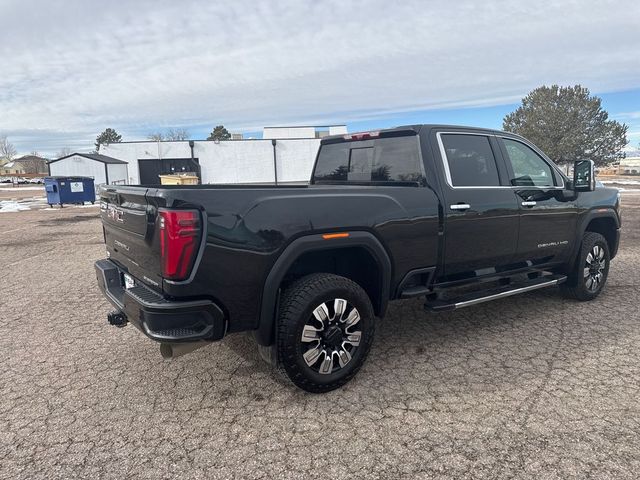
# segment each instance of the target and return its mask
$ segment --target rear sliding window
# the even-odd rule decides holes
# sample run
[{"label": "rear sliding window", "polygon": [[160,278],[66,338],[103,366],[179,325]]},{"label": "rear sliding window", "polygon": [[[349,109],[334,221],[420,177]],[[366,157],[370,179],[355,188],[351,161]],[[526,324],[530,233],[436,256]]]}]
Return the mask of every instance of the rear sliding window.
[{"label": "rear sliding window", "polygon": [[380,138],[371,140],[351,141],[322,145],[314,174],[314,183],[348,183],[399,182],[424,184],[425,179],[422,170],[418,137],[413,135],[407,136]]}]

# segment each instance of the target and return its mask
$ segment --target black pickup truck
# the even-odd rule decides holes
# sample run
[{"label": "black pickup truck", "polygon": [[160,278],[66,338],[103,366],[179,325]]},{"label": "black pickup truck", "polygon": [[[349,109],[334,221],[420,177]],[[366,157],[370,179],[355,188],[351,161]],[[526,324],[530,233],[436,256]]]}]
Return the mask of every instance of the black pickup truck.
[{"label": "black pickup truck", "polygon": [[188,186],[103,186],[100,191],[100,206],[108,258],[95,263],[99,286],[116,309],[108,317],[110,323],[121,327],[129,322],[158,343],[163,357],[177,357],[233,332],[252,331],[262,355],[297,386],[310,392],[325,392],[343,385],[358,372],[372,344],[376,317],[383,318],[390,300],[424,296],[427,311],[451,310],[559,284],[568,297],[584,301],[593,299],[601,292],[620,241],[619,192],[596,183],[592,161],[577,161],[572,179],[567,178],[546,155],[521,136],[494,130],[435,125],[416,125],[322,139],[309,186],[202,185]]}]

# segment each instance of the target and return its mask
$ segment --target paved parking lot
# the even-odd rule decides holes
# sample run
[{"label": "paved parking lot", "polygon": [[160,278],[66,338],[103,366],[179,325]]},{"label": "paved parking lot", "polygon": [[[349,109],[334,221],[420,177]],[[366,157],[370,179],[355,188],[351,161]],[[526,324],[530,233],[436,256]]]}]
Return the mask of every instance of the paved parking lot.
[{"label": "paved parking lot", "polygon": [[621,252],[613,264],[607,288],[598,300],[587,304],[564,300],[552,289],[444,314],[424,314],[419,299],[392,304],[387,318],[379,326],[370,359],[355,380],[341,390],[324,395],[308,395],[274,379],[247,336],[237,335],[174,361],[161,360],[157,346],[133,328],[115,329],[105,323],[109,307],[96,287],[92,263],[103,256],[102,234],[96,208],[28,211],[0,214],[0,478],[305,478],[430,478],[440,476],[460,478],[637,478],[640,471],[640,195],[623,196],[625,229]]}]

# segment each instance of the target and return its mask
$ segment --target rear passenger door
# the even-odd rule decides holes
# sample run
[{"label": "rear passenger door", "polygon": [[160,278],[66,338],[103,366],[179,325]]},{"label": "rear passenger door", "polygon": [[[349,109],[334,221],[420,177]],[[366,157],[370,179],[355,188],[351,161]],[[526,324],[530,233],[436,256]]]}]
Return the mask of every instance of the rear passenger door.
[{"label": "rear passenger door", "polygon": [[566,261],[572,250],[577,222],[577,211],[574,194],[564,189],[564,179],[552,164],[521,139],[503,136],[498,138],[509,172],[510,182],[520,208],[520,233],[517,251],[517,260],[529,264],[542,264]]},{"label": "rear passenger door", "polygon": [[460,131],[440,131],[435,134],[441,161],[443,184],[445,226],[444,237],[444,270],[446,276],[477,276],[491,274],[507,268],[515,257],[518,238],[518,204],[508,181],[508,174],[495,136],[490,134]]}]

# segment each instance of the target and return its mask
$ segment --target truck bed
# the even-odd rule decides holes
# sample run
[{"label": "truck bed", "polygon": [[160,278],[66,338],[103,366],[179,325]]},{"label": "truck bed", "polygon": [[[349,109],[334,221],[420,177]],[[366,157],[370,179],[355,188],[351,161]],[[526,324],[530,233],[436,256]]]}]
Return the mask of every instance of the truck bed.
[{"label": "truck bed", "polygon": [[[217,298],[227,307],[234,319],[232,329],[249,329],[257,323],[259,302],[266,277],[282,251],[297,237],[322,233],[354,230],[369,232],[377,238],[393,258],[393,283],[397,284],[409,270],[418,265],[432,265],[437,262],[438,249],[439,201],[434,192],[428,189],[408,186],[300,185],[267,186],[263,185],[211,185],[173,186],[142,185],[138,186],[107,186],[100,190],[101,212],[109,258],[151,289],[174,298]],[[160,264],[160,250],[157,221],[159,208],[194,209],[201,212],[203,224],[202,249],[195,264],[192,277],[183,282],[172,282],[162,278]]]}]

